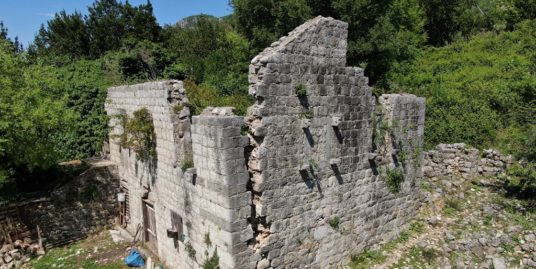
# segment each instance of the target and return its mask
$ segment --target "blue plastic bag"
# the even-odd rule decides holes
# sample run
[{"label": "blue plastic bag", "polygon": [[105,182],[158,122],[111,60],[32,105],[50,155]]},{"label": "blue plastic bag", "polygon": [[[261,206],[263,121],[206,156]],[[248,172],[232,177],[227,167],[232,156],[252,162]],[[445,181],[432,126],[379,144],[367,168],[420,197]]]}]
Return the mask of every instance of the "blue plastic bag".
[{"label": "blue plastic bag", "polygon": [[137,250],[132,250],[129,254],[125,259],[124,262],[127,266],[132,267],[143,267],[145,264],[144,258],[142,256]]}]

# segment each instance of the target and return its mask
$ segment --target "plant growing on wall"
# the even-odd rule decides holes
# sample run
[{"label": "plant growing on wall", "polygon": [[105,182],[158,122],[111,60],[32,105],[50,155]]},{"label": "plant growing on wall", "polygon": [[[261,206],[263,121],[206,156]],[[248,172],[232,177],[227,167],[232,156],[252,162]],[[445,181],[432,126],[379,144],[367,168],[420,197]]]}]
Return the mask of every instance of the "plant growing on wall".
[{"label": "plant growing on wall", "polygon": [[189,241],[185,243],[184,248],[185,246],[185,251],[187,252],[189,257],[193,259],[194,257],[195,259],[196,251],[193,247],[191,243]]},{"label": "plant growing on wall", "polygon": [[203,269],[215,269],[219,268],[219,257],[217,252],[217,248],[215,248],[213,253],[211,257],[209,259],[207,256],[207,258],[203,264]]},{"label": "plant growing on wall", "polygon": [[312,119],[314,116],[312,111],[308,110],[306,110],[306,111],[299,114],[300,119]]},{"label": "plant growing on wall", "polygon": [[334,229],[338,229],[339,227],[340,222],[340,218],[339,217],[335,217],[329,221],[329,225]]},{"label": "plant growing on wall", "polygon": [[382,174],[380,179],[384,180],[389,190],[393,193],[397,193],[400,191],[401,185],[404,180],[404,174],[402,170],[403,169],[398,168],[392,169],[386,168]]},{"label": "plant growing on wall", "polygon": [[182,161],[181,168],[182,172],[184,172],[188,169],[194,167],[194,163],[193,158],[191,155],[189,155],[185,157],[186,158]]},{"label": "plant growing on wall", "polygon": [[136,152],[136,156],[138,160],[147,161],[155,157],[156,157],[156,135],[154,131],[154,127],[152,117],[147,108],[143,108],[134,112],[132,117],[125,115],[119,115],[120,120],[123,127],[123,132],[120,137],[120,143],[121,147],[131,149]]},{"label": "plant growing on wall", "polygon": [[307,91],[306,86],[302,84],[299,84],[294,87],[295,94],[300,98],[303,98],[307,96]]}]

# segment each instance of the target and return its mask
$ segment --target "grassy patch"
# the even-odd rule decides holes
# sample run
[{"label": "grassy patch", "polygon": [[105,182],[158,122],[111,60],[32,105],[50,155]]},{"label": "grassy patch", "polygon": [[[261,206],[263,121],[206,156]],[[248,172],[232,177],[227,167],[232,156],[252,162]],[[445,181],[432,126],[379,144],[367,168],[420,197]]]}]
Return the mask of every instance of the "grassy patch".
[{"label": "grassy patch", "polygon": [[384,262],[387,258],[388,257],[384,255],[378,250],[365,250],[365,251],[357,255],[352,255],[351,257],[350,268],[355,269],[366,269],[371,267],[372,265],[377,264]]},{"label": "grassy patch", "polygon": [[437,260],[439,255],[437,251],[433,249],[417,246],[413,246],[396,264],[391,267],[394,268],[413,268],[417,269],[424,268],[431,268],[437,265]]},{"label": "grassy patch", "polygon": [[123,264],[123,259],[127,253],[125,252],[127,244],[117,244],[112,241],[107,231],[100,234],[66,247],[50,249],[45,255],[38,259],[31,260],[29,264],[29,268],[40,269],[59,268],[108,269],[118,269],[129,268]]}]

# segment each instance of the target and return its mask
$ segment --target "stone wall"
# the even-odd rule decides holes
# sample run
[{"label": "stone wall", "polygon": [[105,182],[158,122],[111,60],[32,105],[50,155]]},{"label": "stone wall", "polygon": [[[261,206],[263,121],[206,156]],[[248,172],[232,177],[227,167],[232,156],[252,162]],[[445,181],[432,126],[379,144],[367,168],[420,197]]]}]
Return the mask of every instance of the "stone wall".
[{"label": "stone wall", "polygon": [[[345,67],[347,24],[330,18],[319,17],[305,23],[254,58],[250,67],[250,91],[257,101],[248,111],[247,122],[252,140],[252,148],[248,158],[254,205],[252,227],[256,236],[249,242],[257,260],[256,268],[297,268],[306,265],[311,268],[326,268],[346,263],[348,256],[372,245],[392,239],[409,223],[419,204],[418,183],[421,156],[419,151],[413,161],[409,155],[406,160],[409,164],[416,163],[415,167],[404,170],[405,180],[399,193],[390,193],[381,177],[380,170],[401,166],[389,154],[394,149],[390,136],[386,134],[385,152],[375,152],[373,146],[373,119],[376,108],[375,99],[361,68]],[[386,121],[393,122],[396,116],[401,126],[389,133],[396,134],[397,141],[409,148],[422,146],[424,115],[424,99],[413,96],[390,95],[382,97],[385,104],[381,109]],[[379,164],[369,160],[370,155],[385,156]],[[306,88],[307,96],[297,96],[296,90]]]},{"label": "stone wall", "polygon": [[496,150],[490,149],[481,151],[475,148],[466,145],[461,142],[456,144],[440,144],[433,150],[425,152],[423,171],[425,177],[432,178],[459,176],[467,179],[478,176],[493,176],[501,174],[505,172],[508,165],[512,164],[514,160],[512,156],[508,155],[502,155]]},{"label": "stone wall", "polygon": [[[112,119],[110,123],[114,130],[110,140],[110,158],[120,164],[119,171],[122,187],[128,192],[129,212],[127,229],[134,234],[139,226],[144,226],[144,207],[147,203],[154,208],[157,241],[152,250],[156,253],[172,268],[199,268],[207,258],[206,253],[212,253],[217,248],[221,268],[236,268],[242,260],[249,258],[246,241],[243,237],[251,237],[252,232],[247,223],[251,195],[246,188],[248,174],[245,165],[244,149],[248,143],[248,139],[240,135],[244,121],[242,117],[235,116],[229,108],[208,109],[200,116],[190,117],[188,102],[182,83],[178,81],[163,81],[157,82],[110,88],[106,108]],[[137,159],[135,152],[127,148],[122,148],[116,136],[123,131],[118,121],[114,120],[114,115],[121,114],[132,115],[136,110],[147,108],[152,116],[157,141],[156,146],[157,157],[147,163]]]},{"label": "stone wall", "polygon": [[27,261],[26,257],[40,253],[42,249],[37,248],[38,237],[37,226],[39,226],[45,250],[71,243],[84,238],[90,234],[105,228],[113,227],[118,210],[116,196],[119,189],[119,181],[116,175],[116,166],[109,162],[97,162],[77,178],[53,191],[49,196],[27,202],[23,202],[0,208],[0,224],[5,232],[9,232],[9,227],[18,227],[11,231],[10,238],[14,245],[9,244],[9,240],[0,236],[0,257],[0,267],[3,262],[12,265],[18,265]]}]

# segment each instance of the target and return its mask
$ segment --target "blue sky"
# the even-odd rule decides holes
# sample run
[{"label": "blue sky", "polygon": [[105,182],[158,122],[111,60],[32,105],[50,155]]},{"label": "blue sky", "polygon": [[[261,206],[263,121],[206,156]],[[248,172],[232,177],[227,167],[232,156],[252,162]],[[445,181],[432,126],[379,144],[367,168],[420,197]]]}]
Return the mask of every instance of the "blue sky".
[{"label": "blue sky", "polygon": [[[0,19],[8,29],[9,36],[12,38],[18,36],[25,48],[32,41],[41,24],[52,18],[55,13],[64,9],[69,13],[73,12],[77,10],[87,15],[87,6],[89,6],[95,1],[91,0],[0,0]],[[232,10],[228,3],[228,0],[152,0],[155,15],[160,25],[172,24],[185,17],[202,13],[213,15],[218,17],[230,14]],[[130,4],[137,5],[142,3],[146,3],[146,0],[129,0]]]}]

